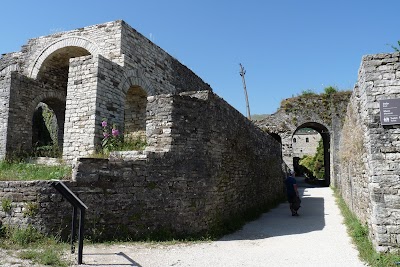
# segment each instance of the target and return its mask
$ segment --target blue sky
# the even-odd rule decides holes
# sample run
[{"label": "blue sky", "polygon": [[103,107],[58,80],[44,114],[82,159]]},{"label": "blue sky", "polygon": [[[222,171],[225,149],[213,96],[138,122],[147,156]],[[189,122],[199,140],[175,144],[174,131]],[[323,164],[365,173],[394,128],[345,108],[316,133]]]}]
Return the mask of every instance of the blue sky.
[{"label": "blue sky", "polygon": [[400,37],[399,16],[400,0],[373,1],[369,0],[337,0],[333,1],[311,0],[256,0],[239,1],[235,0],[157,0],[138,1],[134,0],[71,0],[65,1],[35,0],[21,0],[1,2],[0,31],[0,53],[19,51],[28,39],[100,23],[121,19],[158,45],[191,69],[213,88],[215,92],[242,113],[246,115],[246,106],[240,73],[239,62],[245,67],[251,114],[270,114],[275,112],[283,99],[297,95],[306,90],[312,90],[320,94],[325,86],[336,86],[341,90],[352,89],[357,79],[357,73],[363,55],[370,54],[392,52],[393,50],[388,44],[396,44]]}]

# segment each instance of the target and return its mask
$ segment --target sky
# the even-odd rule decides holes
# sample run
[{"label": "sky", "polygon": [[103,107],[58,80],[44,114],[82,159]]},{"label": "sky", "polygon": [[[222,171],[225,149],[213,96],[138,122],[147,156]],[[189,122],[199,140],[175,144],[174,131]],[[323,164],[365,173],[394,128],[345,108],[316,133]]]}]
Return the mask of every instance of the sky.
[{"label": "sky", "polygon": [[394,52],[390,45],[396,45],[400,39],[399,0],[384,0],[380,1],[366,0],[273,0],[145,0],[78,0],[59,1],[41,0],[22,0],[18,1],[2,1],[0,8],[0,54],[19,51],[28,39],[115,20],[123,20],[192,70],[213,88],[214,92],[246,116],[246,103],[239,63],[243,65],[246,72],[245,77],[251,114],[272,114],[278,109],[282,100],[298,95],[309,89],[320,94],[326,86],[334,86],[341,90],[352,90],[357,80],[357,74],[363,55]]}]

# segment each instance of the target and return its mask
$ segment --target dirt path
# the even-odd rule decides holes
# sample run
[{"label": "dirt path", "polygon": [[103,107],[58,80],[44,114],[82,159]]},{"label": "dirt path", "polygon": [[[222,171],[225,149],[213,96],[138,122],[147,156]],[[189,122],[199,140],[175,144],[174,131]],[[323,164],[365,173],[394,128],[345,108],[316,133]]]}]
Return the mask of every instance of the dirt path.
[{"label": "dirt path", "polygon": [[358,258],[358,254],[346,232],[346,228],[342,223],[343,219],[335,202],[332,190],[328,188],[301,188],[302,198],[302,206],[299,217],[292,217],[287,204],[282,204],[278,207],[263,215],[257,220],[247,224],[243,229],[214,242],[209,242],[189,244],[165,245],[134,244],[106,245],[88,245],[84,247],[83,261],[85,266],[133,266],[150,267],[163,266],[264,266],[345,266],[350,267],[365,266]]}]

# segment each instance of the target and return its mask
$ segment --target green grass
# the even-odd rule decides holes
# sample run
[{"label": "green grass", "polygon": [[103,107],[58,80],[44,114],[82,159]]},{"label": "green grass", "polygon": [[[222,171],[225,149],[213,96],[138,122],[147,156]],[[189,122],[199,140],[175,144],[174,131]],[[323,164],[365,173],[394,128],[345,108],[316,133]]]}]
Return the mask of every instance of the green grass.
[{"label": "green grass", "polygon": [[69,179],[71,176],[72,168],[69,166],[50,166],[20,162],[12,163],[5,161],[0,161],[0,181],[11,181],[17,180],[21,181],[40,180],[63,179]]},{"label": "green grass", "polygon": [[375,250],[372,243],[369,239],[369,231],[367,225],[363,225],[347,206],[344,200],[342,199],[337,190],[334,189],[335,194],[338,205],[344,218],[344,222],[347,227],[348,232],[357,248],[358,249],[360,258],[367,263],[372,267],[384,267],[399,266],[400,260],[400,254],[390,253],[380,253]]},{"label": "green grass", "polygon": [[16,257],[44,265],[62,267],[70,266],[70,263],[62,258],[63,253],[67,250],[67,244],[58,242],[55,238],[44,236],[31,226],[24,228],[16,228],[1,226],[0,237],[0,248],[17,253],[13,253]]}]

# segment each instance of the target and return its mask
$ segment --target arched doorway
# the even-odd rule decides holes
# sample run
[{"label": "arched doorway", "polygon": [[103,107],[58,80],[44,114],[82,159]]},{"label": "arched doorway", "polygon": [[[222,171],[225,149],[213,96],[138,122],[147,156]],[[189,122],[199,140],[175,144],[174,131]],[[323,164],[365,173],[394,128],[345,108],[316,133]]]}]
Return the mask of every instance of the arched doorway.
[{"label": "arched doorway", "polygon": [[[70,59],[78,57],[86,56],[91,54],[84,48],[75,46],[65,46],[54,51],[45,58],[40,66],[36,79],[43,87],[43,91],[48,95],[57,95],[63,97],[57,98],[48,98],[39,99],[40,103],[36,106],[32,122],[32,144],[33,148],[43,146],[47,147],[51,145],[54,149],[59,150],[60,156],[62,152],[64,137],[64,127],[66,108],[66,97],[67,93],[69,69]],[[42,119],[44,114],[51,116],[52,123],[49,118],[47,121]],[[50,132],[46,134],[46,127],[48,131],[49,126],[51,128]],[[47,126],[42,123],[48,124]]]},{"label": "arched doorway", "polygon": [[65,102],[54,98],[42,100],[36,107],[33,113],[32,120],[32,146],[34,155],[38,156],[57,157],[61,156],[63,140],[63,129],[65,113]]},{"label": "arched doorway", "polygon": [[135,85],[130,87],[126,93],[124,113],[124,140],[133,140],[140,139],[144,141],[146,138],[146,119],[147,95],[146,91],[139,86]]},{"label": "arched doorway", "polygon": [[[328,129],[323,125],[319,123],[315,122],[307,122],[297,127],[292,137],[293,156],[293,166],[295,171],[300,172],[306,173],[314,176],[322,183],[327,186],[331,185],[330,184],[330,134]],[[323,155],[319,152],[318,154],[320,158],[315,158],[313,163],[314,169],[313,168],[314,173],[309,173],[310,170],[306,170],[300,167],[299,162],[304,155],[308,155],[312,154],[312,150],[315,150],[315,154],[319,148],[319,142],[322,142],[322,149]]]}]

